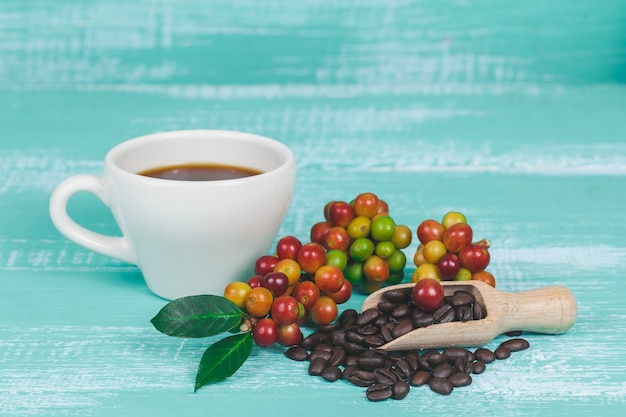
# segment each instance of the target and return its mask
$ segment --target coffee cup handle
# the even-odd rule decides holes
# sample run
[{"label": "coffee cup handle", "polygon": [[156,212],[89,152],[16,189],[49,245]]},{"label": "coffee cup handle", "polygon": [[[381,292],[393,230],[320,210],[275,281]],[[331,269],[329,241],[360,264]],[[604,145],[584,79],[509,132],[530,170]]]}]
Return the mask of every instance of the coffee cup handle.
[{"label": "coffee cup handle", "polygon": [[86,174],[80,174],[68,178],[62,181],[53,192],[50,199],[50,213],[51,219],[56,228],[66,237],[76,243],[96,252],[134,264],[138,263],[135,254],[126,237],[109,236],[92,231],[76,223],[69,215],[67,211],[67,203],[72,196],[79,192],[88,192],[97,196],[105,205],[109,206],[106,195],[103,178]]}]

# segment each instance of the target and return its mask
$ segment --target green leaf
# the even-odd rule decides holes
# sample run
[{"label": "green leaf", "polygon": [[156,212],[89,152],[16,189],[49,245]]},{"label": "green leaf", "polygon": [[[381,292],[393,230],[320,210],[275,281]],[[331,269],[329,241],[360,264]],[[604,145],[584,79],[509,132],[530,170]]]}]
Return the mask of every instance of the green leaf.
[{"label": "green leaf", "polygon": [[195,295],[176,299],[165,305],[151,321],[155,328],[165,334],[178,337],[195,338],[207,337],[231,330],[239,326],[244,315],[243,311],[229,300],[223,297],[211,295]]},{"label": "green leaf", "polygon": [[194,391],[205,385],[225,379],[234,374],[241,366],[249,356],[252,350],[253,344],[253,338],[251,333],[240,333],[240,334],[229,336],[211,345],[204,353],[199,365],[196,377],[195,387]]}]

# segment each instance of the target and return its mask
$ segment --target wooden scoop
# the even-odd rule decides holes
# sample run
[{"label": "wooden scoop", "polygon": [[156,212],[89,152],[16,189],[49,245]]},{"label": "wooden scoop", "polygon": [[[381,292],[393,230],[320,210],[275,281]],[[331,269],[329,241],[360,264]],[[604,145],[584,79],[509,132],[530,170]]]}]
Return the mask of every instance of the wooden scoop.
[{"label": "wooden scoop", "polygon": [[[476,301],[481,303],[486,309],[486,318],[464,322],[439,323],[416,329],[391,341],[379,348],[385,350],[400,350],[480,346],[489,342],[499,335],[511,331],[524,331],[549,334],[557,334],[564,333],[573,326],[577,315],[577,306],[575,298],[569,289],[561,286],[549,286],[523,292],[511,293],[498,290],[480,281],[442,281],[445,295],[453,295],[456,290],[463,290],[473,294]],[[378,306],[384,292],[394,289],[412,288],[415,283],[395,285],[380,289],[367,297],[362,306],[362,311]]]}]

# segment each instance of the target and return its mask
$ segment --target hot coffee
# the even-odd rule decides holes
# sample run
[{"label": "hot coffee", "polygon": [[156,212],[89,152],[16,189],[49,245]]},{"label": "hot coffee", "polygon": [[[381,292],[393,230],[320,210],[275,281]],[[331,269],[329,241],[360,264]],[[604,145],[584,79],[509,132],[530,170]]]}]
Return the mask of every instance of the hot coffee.
[{"label": "hot coffee", "polygon": [[260,174],[263,172],[254,169],[228,165],[199,163],[191,163],[185,164],[168,166],[149,169],[138,173],[140,175],[156,178],[172,180],[187,181],[213,181],[243,178]]}]

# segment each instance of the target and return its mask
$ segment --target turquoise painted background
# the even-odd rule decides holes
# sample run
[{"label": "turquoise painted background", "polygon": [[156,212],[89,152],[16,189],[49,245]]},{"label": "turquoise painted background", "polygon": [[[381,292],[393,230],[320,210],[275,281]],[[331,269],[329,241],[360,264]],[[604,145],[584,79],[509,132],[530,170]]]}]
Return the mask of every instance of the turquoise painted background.
[{"label": "turquoise painted background", "polygon": [[[455,415],[623,415],[626,404],[626,371],[622,350],[626,341],[624,271],[626,267],[626,114],[626,2],[616,1],[368,1],[198,1],[2,0],[0,4],[0,416],[250,415]],[[179,340],[156,333],[148,321],[166,303],[148,291],[137,268],[83,249],[63,238],[49,221],[48,202],[51,191],[65,177],[79,173],[101,174],[105,151],[121,141],[151,132],[198,128],[235,129],[271,136],[291,146],[298,164],[297,190],[280,235],[293,234],[304,240],[327,200],[352,198],[361,191],[374,191],[388,202],[394,219],[415,229],[421,221],[455,209],[465,212],[477,235],[492,240],[492,270],[502,291],[522,291],[555,283],[572,289],[580,305],[576,326],[561,336],[527,335],[532,348],[491,367],[471,385],[443,398],[427,389],[413,389],[405,400],[373,404],[365,401],[363,390],[342,382],[331,384],[306,375],[306,366],[283,358],[281,348],[258,349],[233,378],[192,394],[197,363],[210,340]],[[69,208],[79,222],[100,232],[117,233],[110,213],[92,196],[78,195]],[[363,296],[355,296],[345,307],[359,308]],[[416,243],[405,252],[412,258]]]}]

